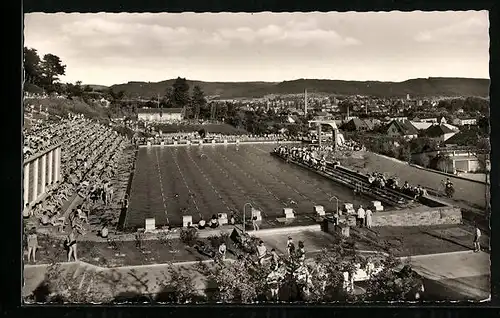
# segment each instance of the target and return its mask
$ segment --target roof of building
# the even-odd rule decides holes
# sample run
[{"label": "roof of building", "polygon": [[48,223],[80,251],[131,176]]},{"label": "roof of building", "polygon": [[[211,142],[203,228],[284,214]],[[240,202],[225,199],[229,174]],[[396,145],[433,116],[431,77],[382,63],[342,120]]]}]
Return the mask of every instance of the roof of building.
[{"label": "roof of building", "polygon": [[459,132],[447,140],[446,139],[445,144],[454,145],[472,145],[477,144],[477,143],[479,139],[479,133],[477,129],[464,129]]},{"label": "roof of building", "polygon": [[417,135],[418,133],[417,129],[414,127],[410,121],[406,120],[404,121],[394,120],[387,126],[389,127],[394,124],[401,134],[406,136],[409,135]]},{"label": "roof of building", "polygon": [[139,114],[144,113],[181,113],[183,112],[183,108],[141,108],[137,110],[138,115]]},{"label": "roof of building", "polygon": [[418,130],[423,130],[428,129],[431,125],[432,127],[433,123],[427,122],[416,122],[412,121],[411,124]]},{"label": "roof of building", "polygon": [[453,131],[459,131],[459,128],[455,126],[445,123],[443,124],[441,124],[452,130]]},{"label": "roof of building", "polygon": [[357,130],[364,129],[368,128],[367,124],[362,120],[358,118],[352,118],[351,120],[344,124],[346,125],[343,125],[347,128],[349,128]]},{"label": "roof of building", "polygon": [[425,131],[425,135],[432,138],[442,136],[449,133],[451,133],[455,132],[446,126],[441,124],[439,125],[433,125],[427,129]]},{"label": "roof of building", "polygon": [[369,130],[371,130],[376,126],[377,122],[377,120],[375,119],[364,119],[363,121]]}]

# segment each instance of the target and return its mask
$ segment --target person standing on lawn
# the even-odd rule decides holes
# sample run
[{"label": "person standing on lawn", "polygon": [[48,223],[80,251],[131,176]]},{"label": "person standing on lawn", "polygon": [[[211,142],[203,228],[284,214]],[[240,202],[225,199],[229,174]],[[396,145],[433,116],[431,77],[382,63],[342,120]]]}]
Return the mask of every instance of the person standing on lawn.
[{"label": "person standing on lawn", "polygon": [[369,209],[367,209],[365,213],[366,215],[366,226],[367,228],[371,228],[372,226],[372,216],[373,212]]},{"label": "person standing on lawn", "polygon": [[224,261],[225,260],[227,248],[224,242],[222,242],[222,243],[219,247],[219,253],[222,261]]},{"label": "person standing on lawn", "polygon": [[27,237],[27,245],[28,253],[27,258],[29,263],[30,261],[31,255],[33,259],[33,262],[36,262],[36,257],[35,257],[38,244],[37,236],[36,232],[36,228],[33,227],[30,231]]},{"label": "person standing on lawn", "polygon": [[475,225],[474,245],[474,252],[479,252],[481,251],[480,242],[481,232],[477,225]]},{"label": "person standing on lawn", "polygon": [[73,229],[66,239],[66,245],[68,249],[68,262],[71,262],[71,258],[73,255],[74,260],[77,261],[77,248],[76,233],[76,229]]},{"label": "person standing on lawn", "polygon": [[362,205],[361,204],[357,212],[359,227],[363,227],[364,226],[365,218],[365,210],[364,210]]}]

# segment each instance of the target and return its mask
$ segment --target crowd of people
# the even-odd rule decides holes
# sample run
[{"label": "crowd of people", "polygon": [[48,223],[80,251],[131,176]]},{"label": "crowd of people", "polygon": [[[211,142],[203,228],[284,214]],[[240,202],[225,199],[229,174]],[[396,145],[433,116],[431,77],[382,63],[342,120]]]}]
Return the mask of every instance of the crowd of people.
[{"label": "crowd of people", "polygon": [[[324,170],[328,163],[328,159],[334,151],[332,146],[325,145],[325,146],[310,145],[308,146],[280,146],[274,149],[274,152],[285,158],[289,158],[302,163],[319,170]],[[416,199],[427,194],[427,190],[421,186],[412,186],[406,181],[403,186],[399,186],[399,179],[397,176],[389,177],[382,173],[377,172],[367,173],[366,177],[369,184],[373,187],[381,189],[387,188],[403,192],[403,193]],[[453,186],[451,182],[448,178],[445,184],[443,182],[445,189]],[[340,165],[339,161],[332,164],[335,166]]]},{"label": "crowd of people", "polygon": [[189,141],[193,142],[194,141],[203,140],[206,142],[210,142],[213,140],[218,143],[223,143],[225,139],[229,142],[236,142],[237,140],[241,142],[258,141],[284,141],[291,140],[290,138],[284,135],[275,134],[255,135],[247,134],[249,135],[236,135],[216,134],[210,133],[203,137],[197,132],[191,132],[187,133],[166,133],[158,134],[153,137],[141,137],[136,140],[138,144],[147,144],[148,142],[154,145],[158,145],[162,143],[169,144],[173,144],[175,140],[178,142]]},{"label": "crowd of people", "polygon": [[327,162],[326,159],[329,152],[334,150],[329,146],[318,146],[311,145],[307,146],[294,146],[290,147],[284,146],[275,147],[274,152],[288,159],[289,158],[310,166],[315,168],[319,170],[325,170]]},{"label": "crowd of people", "polygon": [[[47,122],[32,130],[26,131],[25,136],[32,140],[31,136],[39,136],[42,131],[47,139],[61,144],[61,178],[56,182],[47,186],[46,193],[39,201],[32,204],[26,203],[27,217],[34,218],[43,226],[56,226],[61,233],[67,228],[71,229],[67,245],[69,256],[76,258],[76,236],[85,234],[84,224],[88,224],[89,215],[98,202],[95,195],[100,193],[100,200],[105,204],[110,204],[113,194],[113,190],[109,183],[117,168],[117,161],[127,143],[127,139],[119,134],[107,125],[79,116],[74,116],[57,122]],[[78,199],[78,205],[71,211],[68,203]]]}]

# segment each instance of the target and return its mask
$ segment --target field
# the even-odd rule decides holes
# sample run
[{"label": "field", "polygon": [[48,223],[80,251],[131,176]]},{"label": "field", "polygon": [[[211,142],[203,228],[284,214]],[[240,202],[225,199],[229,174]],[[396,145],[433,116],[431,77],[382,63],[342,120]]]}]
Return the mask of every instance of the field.
[{"label": "field", "polygon": [[[157,226],[166,224],[177,225],[182,224],[182,215],[191,215],[196,224],[202,216],[207,221],[213,214],[222,213],[234,214],[237,221],[241,218],[244,204],[248,202],[261,211],[263,219],[272,220],[284,216],[283,207],[291,207],[299,214],[313,214],[314,205],[323,205],[328,211],[335,208],[335,200],[329,201],[333,194],[338,197],[340,207],[344,201],[368,206],[372,199],[364,197],[355,197],[352,191],[314,173],[286,163],[268,154],[277,144],[237,146],[208,145],[185,147],[161,147],[141,148],[138,155],[135,175],[132,185],[129,209],[125,221],[125,227],[129,228],[144,227],[145,218],[155,217]],[[250,217],[250,210],[247,206],[246,214]]]}]

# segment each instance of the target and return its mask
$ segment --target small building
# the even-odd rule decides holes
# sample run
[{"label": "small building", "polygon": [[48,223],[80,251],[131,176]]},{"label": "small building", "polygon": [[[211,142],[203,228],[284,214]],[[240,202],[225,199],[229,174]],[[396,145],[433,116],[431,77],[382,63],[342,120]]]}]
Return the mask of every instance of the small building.
[{"label": "small building", "polygon": [[443,156],[449,159],[445,170],[452,173],[461,172],[475,172],[481,169],[481,165],[480,161],[484,159],[486,155],[479,153],[472,149],[450,148],[445,148],[437,150],[427,152],[415,153],[411,154],[412,159],[413,161],[418,160],[418,158],[424,155],[431,159],[435,158],[439,155]]},{"label": "small building", "polygon": [[163,122],[182,121],[184,117],[184,108],[142,108],[137,110],[138,116],[138,121],[159,122]]},{"label": "small building", "polygon": [[396,121],[403,122],[408,120],[408,117],[403,116],[400,116],[396,117],[388,117],[388,121],[390,122],[392,121]]},{"label": "small building", "polygon": [[420,122],[429,123],[438,123],[438,119],[436,118],[424,118],[419,120]]},{"label": "small building", "polygon": [[352,118],[352,119],[342,125],[340,128],[341,129],[345,131],[367,131],[372,129],[373,127],[371,129],[365,121],[358,118]]},{"label": "small building", "polygon": [[453,120],[453,124],[456,125],[460,126],[469,125],[475,125],[477,124],[477,120],[474,118],[456,118]]},{"label": "small building", "polygon": [[443,142],[449,139],[454,136],[457,132],[442,124],[438,124],[440,125],[433,125],[424,131],[425,136],[426,136],[434,140],[441,142]]},{"label": "small building", "polygon": [[400,136],[404,138],[409,139],[415,138],[418,136],[418,132],[416,128],[414,127],[410,121],[406,120],[407,121],[394,120],[388,125],[386,130],[388,135],[392,137],[396,137]]}]

